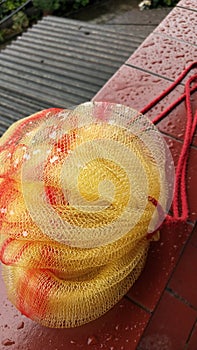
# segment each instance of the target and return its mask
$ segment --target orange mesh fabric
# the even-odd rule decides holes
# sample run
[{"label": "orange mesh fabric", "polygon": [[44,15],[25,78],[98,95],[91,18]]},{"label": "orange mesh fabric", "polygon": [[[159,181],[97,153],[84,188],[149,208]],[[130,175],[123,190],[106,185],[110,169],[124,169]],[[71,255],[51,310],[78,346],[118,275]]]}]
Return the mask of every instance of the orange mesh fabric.
[{"label": "orange mesh fabric", "polygon": [[156,230],[164,219],[172,200],[174,169],[170,153],[160,133],[148,119],[131,108],[115,104],[90,102],[78,106],[74,111],[53,109],[42,111],[12,125],[0,140],[0,257],[3,264],[3,274],[10,299],[22,313],[46,326],[53,327],[72,327],[84,324],[100,316],[112,307],[131,287],[143,269],[149,245],[146,234]]}]

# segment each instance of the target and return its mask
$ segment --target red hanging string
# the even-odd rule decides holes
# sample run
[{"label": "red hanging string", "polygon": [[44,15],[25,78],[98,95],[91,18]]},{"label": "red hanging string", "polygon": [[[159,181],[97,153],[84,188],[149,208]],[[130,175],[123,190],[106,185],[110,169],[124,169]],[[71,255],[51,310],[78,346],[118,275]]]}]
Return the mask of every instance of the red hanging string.
[{"label": "red hanging string", "polygon": [[[186,185],[186,177],[187,165],[190,151],[190,147],[196,129],[197,123],[197,110],[194,114],[192,111],[191,98],[191,94],[197,91],[197,74],[193,74],[187,81],[185,85],[185,90],[183,94],[175,101],[171,104],[162,112],[158,116],[154,118],[152,122],[156,124],[160,121],[166,116],[177,106],[184,100],[185,100],[187,115],[186,127],[185,132],[183,144],[177,166],[176,170],[175,181],[175,185],[174,196],[172,206],[173,214],[172,216],[168,215],[166,217],[165,223],[181,221],[185,222],[187,220],[189,212]],[[141,111],[142,115],[146,113],[151,109],[172,91],[186,76],[192,69],[197,68],[197,62],[193,62],[190,66],[188,66],[176,80],[165,90],[156,98],[152,101],[145,107]],[[151,238],[154,234],[154,232],[147,235],[147,238]],[[155,204],[158,206],[158,203]]]}]

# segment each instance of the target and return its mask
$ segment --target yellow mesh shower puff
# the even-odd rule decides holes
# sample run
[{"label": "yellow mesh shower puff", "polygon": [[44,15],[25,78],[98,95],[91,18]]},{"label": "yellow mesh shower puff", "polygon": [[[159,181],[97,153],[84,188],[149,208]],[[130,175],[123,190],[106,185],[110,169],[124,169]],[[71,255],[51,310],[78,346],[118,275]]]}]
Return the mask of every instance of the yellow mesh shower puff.
[{"label": "yellow mesh shower puff", "polygon": [[170,152],[162,136],[153,124],[144,116],[131,108],[116,104],[100,102],[89,102],[80,105],[72,111],[56,109],[45,110],[13,124],[0,140],[0,258],[3,265],[3,274],[9,298],[22,313],[34,320],[48,327],[75,327],[95,319],[105,313],[128,291],[140,274],[144,266],[150,241],[146,234],[157,231],[170,207],[173,194],[174,167]]}]

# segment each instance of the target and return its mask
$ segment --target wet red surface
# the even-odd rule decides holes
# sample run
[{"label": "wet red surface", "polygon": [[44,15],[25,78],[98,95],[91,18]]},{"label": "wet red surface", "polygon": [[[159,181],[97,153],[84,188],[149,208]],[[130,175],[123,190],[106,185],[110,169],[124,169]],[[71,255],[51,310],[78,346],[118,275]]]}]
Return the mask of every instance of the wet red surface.
[{"label": "wet red surface", "polygon": [[[197,136],[193,141],[188,165],[187,186],[190,214],[188,223],[161,229],[161,239],[157,242],[152,242],[144,271],[133,287],[123,299],[111,310],[99,319],[79,328],[60,330],[45,328],[31,321],[17,311],[7,299],[3,283],[0,278],[0,350],[10,349],[17,350],[58,350],[63,349],[67,350],[88,349],[97,350],[101,349],[116,350],[179,350],[197,350],[197,297],[196,290],[197,282],[196,278],[197,252],[197,227],[194,228],[197,217],[197,189],[196,185],[197,163]],[[98,101],[107,101],[125,104],[139,111],[169,86],[171,80],[175,79],[189,63],[197,59],[196,34],[196,16],[197,4],[196,0],[182,0],[178,5],[152,34],[98,93],[94,99]],[[176,165],[180,154],[186,121],[186,111],[184,101],[157,126],[165,135]],[[183,92],[183,85],[179,85],[168,97],[157,105],[147,116],[152,119]],[[197,108],[196,95],[193,95],[193,108]]]},{"label": "wet red surface", "polygon": [[[186,66],[197,60],[197,51],[195,46],[188,43],[184,42],[165,36],[160,35],[155,32],[155,34],[151,34],[144,42],[139,49],[128,59],[126,63],[130,65],[134,66],[170,79],[175,80],[179,76]],[[172,62],[176,62],[176,64],[172,64]]]},{"label": "wet red surface", "polygon": [[191,237],[190,243],[194,246],[197,247],[197,226],[196,226]]},{"label": "wet red surface", "polygon": [[[185,132],[187,116],[185,104],[183,101],[182,103],[177,106],[171,113],[158,124],[157,125],[160,131],[161,131],[178,139],[183,141]],[[194,111],[197,107],[197,92],[192,95],[192,102]],[[196,133],[193,140],[193,145],[197,146],[197,133]],[[159,105],[161,109],[165,107],[165,101]],[[177,93],[177,97],[178,99],[178,95],[180,88],[180,86],[178,90],[178,88],[174,91]]]},{"label": "wet red surface", "polygon": [[180,6],[188,8],[191,10],[194,9],[192,10],[196,10],[196,0],[181,0],[178,4],[178,6]]},{"label": "wet red surface", "polygon": [[[163,78],[157,77],[149,73],[124,65],[123,65],[105,86],[98,93],[95,97],[95,100],[100,101],[107,101],[119,103],[122,103],[135,109],[140,110],[144,107],[169,86],[170,82]],[[183,140],[185,131],[186,121],[186,110],[185,103],[182,102],[165,118],[157,125],[159,130],[178,139]],[[150,111],[146,115],[151,119],[152,119],[162,112],[166,107],[177,99],[184,91],[184,87],[180,85],[173,91]],[[192,101],[193,109],[197,108],[197,93],[192,94]],[[197,132],[193,140],[193,145],[197,146]]]},{"label": "wet red surface", "polygon": [[[144,107],[149,103],[156,97],[164,90],[169,86],[170,82],[164,78],[153,75],[151,73],[140,70],[129,66],[123,65],[109,81],[97,94],[94,99],[98,101],[108,101],[112,102],[121,103],[140,111]],[[176,99],[177,95],[182,94],[183,90],[183,86],[178,86],[177,90],[173,91],[170,95],[166,97],[165,102],[166,107],[170,103]],[[151,119],[159,114],[163,108],[163,103],[159,104],[147,114]]]},{"label": "wet red surface", "polygon": [[197,338],[197,322],[193,330],[192,329],[192,333],[191,336],[187,345],[187,350],[196,350]]},{"label": "wet red surface", "polygon": [[189,243],[186,248],[179,262],[176,267],[171,279],[169,283],[169,288],[173,290],[173,291],[184,299],[197,310],[197,276],[196,272],[197,262],[197,247]]},{"label": "wet red surface", "polygon": [[139,345],[138,350],[162,349],[169,350],[183,350],[186,343],[190,334],[191,329],[193,328],[197,315],[197,311],[191,308],[184,303],[180,300],[169,293],[170,292],[165,291],[155,312],[145,332],[144,333]]},{"label": "wet red surface", "polygon": [[175,266],[177,262],[181,252],[192,231],[193,227],[189,224],[180,224],[175,227],[170,226],[166,228],[161,231],[161,237],[159,242],[152,242],[151,245],[146,265],[140,277],[135,284],[128,293],[128,297],[135,301],[142,306],[147,309],[153,311],[157,304]]},{"label": "wet red surface", "polygon": [[[188,43],[196,45],[197,31],[197,18],[196,13],[188,9],[185,9],[177,7],[164,19],[160,25],[156,28],[155,33],[159,33],[170,36],[177,39],[182,40],[183,40]],[[190,28],[190,27],[192,24],[194,28],[192,32]]]}]

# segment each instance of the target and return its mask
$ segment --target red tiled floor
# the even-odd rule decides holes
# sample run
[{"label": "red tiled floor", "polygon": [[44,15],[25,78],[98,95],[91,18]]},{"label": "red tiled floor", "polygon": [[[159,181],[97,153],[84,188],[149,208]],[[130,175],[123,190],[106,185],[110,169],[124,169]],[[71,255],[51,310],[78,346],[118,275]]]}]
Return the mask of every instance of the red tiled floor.
[{"label": "red tiled floor", "polygon": [[197,35],[197,17],[196,12],[189,10],[176,7],[178,8],[174,8],[171,12],[161,23],[155,30],[155,33],[159,33],[167,35],[180,40],[183,40],[191,44],[192,44],[196,45]]},{"label": "red tiled floor", "polygon": [[169,287],[177,294],[185,299],[188,303],[192,305],[197,309],[197,275],[196,271],[197,263],[197,247],[194,246],[190,244],[188,244],[175,270],[169,283]]},{"label": "red tiled floor", "polygon": [[[186,66],[197,60],[197,47],[193,45],[182,42],[172,38],[165,37],[161,35],[155,33],[150,35],[133,55],[128,59],[126,63],[143,69],[154,73],[167,78],[174,80],[179,76]],[[171,63],[176,60],[176,65]]]},{"label": "red tiled floor", "polygon": [[191,330],[196,320],[197,316],[197,312],[171,295],[166,291],[162,297],[157,309],[154,314],[146,330],[145,331],[138,347],[138,350],[184,350],[186,342],[189,336]]},{"label": "red tiled floor", "polygon": [[196,0],[181,0],[178,4],[178,6],[182,6],[190,9],[197,10],[197,4]]},{"label": "red tiled floor", "polygon": [[185,350],[196,350],[197,344],[197,322],[195,326],[195,327],[191,335],[191,338],[190,338],[187,346]]},{"label": "red tiled floor", "polygon": [[73,329],[52,329],[43,327],[33,322],[20,314],[11,303],[7,301],[6,294],[2,280],[0,280],[0,330],[1,334],[0,347],[1,350],[7,349],[10,343],[10,350],[26,350],[30,349],[41,350],[73,350],[82,349],[86,350],[90,348],[92,350],[106,349],[117,350],[134,350],[149,319],[150,315],[130,301],[124,298],[111,310],[102,317],[84,326]]},{"label": "red tiled floor", "polygon": [[131,289],[128,294],[129,298],[134,300],[141,305],[148,309],[152,311],[155,307],[169,279],[171,273],[176,264],[180,253],[192,230],[192,226],[187,224],[179,224],[176,228],[171,226],[162,230],[160,240],[156,242],[152,242],[149,252],[146,264],[144,270],[142,274]]}]

